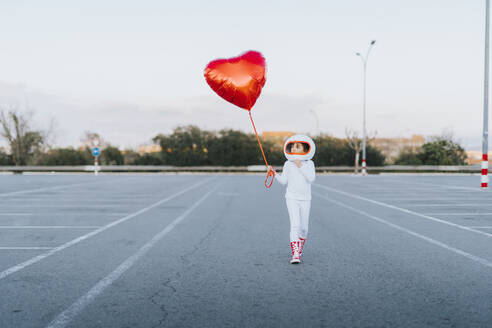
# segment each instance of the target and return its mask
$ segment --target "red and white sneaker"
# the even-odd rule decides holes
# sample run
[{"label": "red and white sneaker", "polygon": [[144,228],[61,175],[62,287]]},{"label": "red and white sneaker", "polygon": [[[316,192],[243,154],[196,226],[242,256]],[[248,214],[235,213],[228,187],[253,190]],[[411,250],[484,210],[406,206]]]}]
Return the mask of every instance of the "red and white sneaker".
[{"label": "red and white sneaker", "polygon": [[291,243],[292,257],[290,261],[291,264],[296,264],[300,263],[299,245],[299,241],[294,241],[292,242]]},{"label": "red and white sneaker", "polygon": [[304,245],[306,241],[306,238],[299,237],[300,241],[299,252],[299,257],[301,256],[303,251]]}]

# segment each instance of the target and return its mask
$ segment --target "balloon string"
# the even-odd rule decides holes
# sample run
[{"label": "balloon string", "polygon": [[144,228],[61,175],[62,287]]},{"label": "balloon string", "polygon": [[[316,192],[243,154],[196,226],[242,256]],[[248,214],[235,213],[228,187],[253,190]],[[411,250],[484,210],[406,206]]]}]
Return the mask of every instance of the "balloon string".
[{"label": "balloon string", "polygon": [[[275,174],[275,171],[269,169],[269,166],[263,150],[261,142],[254,123],[251,113],[251,111],[247,111],[249,112],[249,116],[256,135],[257,139],[265,164],[267,168],[267,176],[265,180],[265,186],[266,188],[270,188],[273,183],[274,178]],[[271,175],[272,179],[270,183],[268,183],[268,180]]]}]

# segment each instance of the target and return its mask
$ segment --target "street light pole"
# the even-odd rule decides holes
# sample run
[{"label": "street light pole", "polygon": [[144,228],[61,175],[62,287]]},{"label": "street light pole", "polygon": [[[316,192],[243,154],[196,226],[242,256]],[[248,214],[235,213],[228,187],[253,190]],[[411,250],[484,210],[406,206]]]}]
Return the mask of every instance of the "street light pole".
[{"label": "street light pole", "polygon": [[489,7],[490,5],[489,0],[486,0],[486,11],[485,34],[485,49],[484,72],[484,90],[483,113],[483,126],[482,149],[482,153],[481,188],[488,188],[488,104],[489,82],[489,24]]},{"label": "street light pole", "polygon": [[370,52],[372,48],[376,42],[376,40],[372,40],[367,51],[366,56],[359,53],[355,54],[360,57],[362,61],[363,65],[363,129],[362,150],[362,175],[365,176],[366,174],[366,75],[367,63],[369,56]]}]

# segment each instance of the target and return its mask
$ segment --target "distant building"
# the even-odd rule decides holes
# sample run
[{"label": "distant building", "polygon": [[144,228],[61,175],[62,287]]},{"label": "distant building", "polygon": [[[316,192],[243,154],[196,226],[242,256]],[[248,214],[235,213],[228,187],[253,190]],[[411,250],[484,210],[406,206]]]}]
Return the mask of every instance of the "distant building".
[{"label": "distant building", "polygon": [[155,153],[163,151],[160,145],[153,144],[151,145],[140,145],[139,148],[139,152],[140,156],[141,156],[147,153]]},{"label": "distant building", "polygon": [[406,149],[410,149],[414,151],[418,151],[422,147],[425,142],[424,136],[420,135],[412,135],[412,138],[377,138],[370,141],[370,145],[379,149],[385,156],[388,163],[393,163],[398,156],[401,150]]},{"label": "distant building", "polygon": [[294,132],[284,131],[266,131],[261,134],[261,139],[263,140],[272,142],[274,145],[280,147],[278,148],[282,148],[285,142],[290,136],[291,136],[296,134]]},{"label": "distant building", "polygon": [[[466,162],[471,165],[476,164],[481,164],[482,160],[482,151],[474,150],[467,150],[466,152],[467,158]],[[489,164],[492,160],[492,152],[491,150],[488,154],[489,162]]]}]

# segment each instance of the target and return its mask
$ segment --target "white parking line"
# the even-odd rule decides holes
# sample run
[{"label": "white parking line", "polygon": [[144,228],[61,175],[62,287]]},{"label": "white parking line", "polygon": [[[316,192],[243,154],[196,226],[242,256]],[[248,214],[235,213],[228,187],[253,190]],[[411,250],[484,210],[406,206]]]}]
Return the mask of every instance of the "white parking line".
[{"label": "white parking line", "polygon": [[[5,213],[0,213],[0,216],[53,216],[57,215],[62,216],[67,216],[80,215],[87,216],[87,213],[77,213],[79,212],[71,213],[47,212],[34,212],[36,213],[30,212],[7,212]],[[118,212],[105,213],[103,212],[97,212],[98,217],[99,216],[104,215],[114,215],[112,216],[121,215],[125,215],[128,213]]]},{"label": "white parking line", "polygon": [[46,258],[67,248],[77,244],[102,232],[131,219],[152,209],[189,191],[202,185],[211,180],[212,179],[206,179],[206,180],[196,183],[176,193],[150,205],[138,211],[110,223],[100,228],[70,241],[43,254],[41,254],[26,261],[0,272],[0,280],[5,278],[12,274],[21,270]]},{"label": "white parking line", "polygon": [[422,213],[420,214],[427,215],[438,215],[455,216],[483,216],[488,215],[486,216],[492,215],[492,213],[459,213],[453,212],[455,213]]},{"label": "white parking line", "polygon": [[492,204],[483,204],[485,203],[479,204],[464,204],[462,203],[458,204],[454,203],[456,204],[400,204],[402,205],[410,207],[464,207],[469,206],[473,207],[488,206],[488,207],[492,206]]},{"label": "white parking line", "polygon": [[399,207],[389,204],[364,197],[353,194],[322,185],[318,184],[314,184],[315,186],[334,192],[350,197],[366,201],[371,203],[389,208],[413,215],[436,222],[451,226],[468,231],[482,235],[488,237],[492,237],[492,235],[488,233],[478,230],[473,229],[468,227],[453,223],[433,217],[429,215],[426,215],[403,208]]},{"label": "white parking line", "polygon": [[487,192],[487,190],[481,190],[480,187],[473,188],[475,187],[458,186],[446,185],[437,184],[422,182],[410,182],[403,180],[396,179],[392,179],[390,180],[399,183],[404,183],[414,185],[430,186],[437,187],[443,189],[452,189],[473,191],[482,192]]},{"label": "white parking line", "polygon": [[54,247],[0,247],[0,250],[50,250],[54,249]]},{"label": "white parking line", "polygon": [[[83,204],[98,204],[102,205],[109,204],[115,204],[121,202],[129,202],[137,204],[143,201],[148,201],[149,197],[145,199],[140,199],[138,200],[126,198],[96,199],[89,199],[82,196],[72,199],[67,199],[56,194],[55,198],[48,199],[42,200],[32,200],[27,197],[17,198],[6,198],[0,199],[0,206],[3,206],[11,204],[14,205],[21,205],[25,203],[34,204],[66,204],[70,205]],[[103,197],[103,195],[100,196]]]},{"label": "white parking line", "polygon": [[97,196],[78,194],[79,195],[67,194],[59,194],[56,199],[53,199],[53,195],[48,195],[41,197],[39,197],[43,195],[36,195],[36,198],[32,197],[24,198],[0,198],[0,203],[22,202],[26,202],[26,198],[29,202],[45,202],[50,200],[53,201],[61,201],[65,202],[69,201],[98,202],[118,201],[125,200],[135,200],[139,201],[144,200],[148,200],[148,197],[153,194],[149,194],[141,197],[139,196],[132,197],[126,196],[120,196],[116,195],[106,198],[101,198],[102,195],[95,195]]},{"label": "white parking line", "polygon": [[[485,191],[482,192],[480,189],[476,189],[470,188],[473,190],[456,190],[448,191],[436,188],[434,189],[427,189],[419,191],[419,195],[426,194],[438,194],[442,196],[444,192],[448,192],[453,195],[461,195],[459,194],[471,195],[479,197],[488,197],[492,196],[489,192]],[[408,191],[413,191],[413,189],[406,189],[405,187],[401,187],[397,190],[392,190],[389,188],[382,189],[381,191],[377,191],[377,193],[401,196],[408,194]],[[352,187],[356,188],[360,185],[353,185],[347,187]],[[470,193],[470,191],[476,191],[476,193]],[[342,185],[345,186],[347,185]]]},{"label": "white parking line", "polygon": [[[427,191],[434,192],[437,190],[434,188],[406,188],[406,187],[402,189],[397,191],[398,192],[404,193],[407,192],[416,192]],[[369,186],[364,186],[364,191],[369,192],[376,192],[389,193],[388,188],[373,188]],[[353,187],[357,187],[356,185],[352,185]]]},{"label": "white parking line", "polygon": [[100,226],[17,226],[13,225],[15,226],[0,226],[0,229],[87,229],[100,228]]},{"label": "white parking line", "polygon": [[[62,193],[55,195],[70,198],[76,198],[82,196],[88,196],[89,199],[94,198],[98,198],[98,194],[99,195],[103,196],[107,194],[108,190],[105,185],[98,189],[95,188],[87,189],[72,189]],[[108,189],[115,192],[111,197],[133,198],[134,197],[130,197],[128,192],[124,189],[111,187]],[[153,190],[145,189],[144,190],[140,189],[138,190],[139,194],[136,198],[144,198],[150,196],[155,195],[155,191],[159,189],[157,188]],[[49,199],[53,197],[53,194],[47,193],[42,193],[30,196],[31,197],[42,198]],[[116,180],[114,181],[104,181],[85,183],[83,184],[93,185],[111,182],[119,182],[123,180]],[[56,186],[61,188],[63,186]],[[27,191],[31,192],[31,190],[25,190]],[[66,185],[69,186],[74,186],[72,185]],[[22,190],[18,192],[22,192]],[[132,185],[125,185],[128,186]]]},{"label": "white parking line", "polygon": [[16,195],[23,194],[33,193],[45,191],[56,190],[66,188],[79,186],[86,185],[92,185],[102,183],[107,181],[97,181],[95,182],[89,182],[73,184],[65,185],[61,185],[57,186],[40,188],[27,190],[14,191],[12,192],[0,193],[0,197]]},{"label": "white parking line", "polygon": [[471,254],[462,250],[436,240],[400,226],[390,222],[378,217],[372,215],[366,212],[362,211],[338,201],[329,198],[321,194],[314,192],[315,195],[335,204],[348,209],[357,213],[401,231],[421,239],[457,254],[465,257],[471,260],[486,266],[492,269],[492,262],[480,257]]},{"label": "white parking line", "polygon": [[469,226],[470,228],[483,229],[491,229],[492,227],[492,226]]},{"label": "white parking line", "polygon": [[[73,189],[64,193],[56,194],[58,196],[62,197],[69,200],[74,199],[80,199],[81,195],[86,199],[91,200],[95,200],[100,199],[100,196],[106,196],[108,189],[91,189],[89,195],[87,190],[83,190]],[[147,192],[148,190],[143,191],[138,189],[139,194],[134,197],[130,196],[127,191],[121,191],[118,189],[112,189],[115,193],[111,194],[111,198],[118,199],[148,199],[149,196],[155,195],[155,192]],[[29,196],[29,199],[38,200],[48,200],[53,198],[53,194],[38,194]],[[11,201],[8,199],[0,199],[0,203],[2,201]]]},{"label": "white parking line", "polygon": [[61,328],[65,327],[80,313],[106,289],[118,279],[161,240],[165,235],[171,231],[182,221],[212,193],[220,186],[218,185],[208,192],[190,207],[143,246],[134,254],[128,258],[112,272],[100,281],[68,308],[57,316],[46,328]]},{"label": "white parking line", "polygon": [[[470,201],[488,201],[492,199],[490,197],[486,198],[483,198],[471,196],[469,197],[451,197],[447,198],[439,197],[433,197],[432,200],[437,201],[461,201],[465,200]],[[428,201],[429,197],[416,198],[408,197],[378,197],[378,200],[395,201]]]},{"label": "white parking line", "polygon": [[[99,204],[92,205],[80,204],[73,205],[53,204],[41,204],[37,205],[25,204],[19,205],[21,204],[1,204],[2,208],[21,208],[19,209],[26,208],[82,208],[80,207],[87,208],[107,208],[122,207],[122,204],[115,204],[117,203],[109,205]],[[127,203],[123,205],[127,207],[139,205],[140,204],[127,204]]]}]

